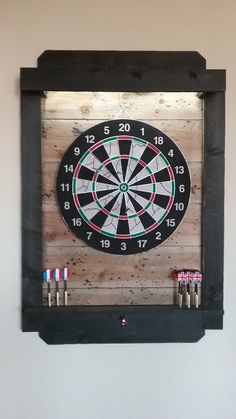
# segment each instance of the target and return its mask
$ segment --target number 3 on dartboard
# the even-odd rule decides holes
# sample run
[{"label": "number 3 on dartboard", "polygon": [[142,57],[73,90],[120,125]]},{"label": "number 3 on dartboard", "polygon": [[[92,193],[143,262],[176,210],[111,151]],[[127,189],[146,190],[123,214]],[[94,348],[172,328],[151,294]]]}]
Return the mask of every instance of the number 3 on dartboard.
[{"label": "number 3 on dartboard", "polygon": [[121,250],[124,251],[127,249],[127,246],[125,242],[122,242],[121,245]]}]

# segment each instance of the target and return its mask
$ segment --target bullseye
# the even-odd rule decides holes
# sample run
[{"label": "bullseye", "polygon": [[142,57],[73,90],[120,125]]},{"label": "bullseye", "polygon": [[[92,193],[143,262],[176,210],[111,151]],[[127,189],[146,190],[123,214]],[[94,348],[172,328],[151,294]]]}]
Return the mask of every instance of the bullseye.
[{"label": "bullseye", "polygon": [[124,182],[119,185],[119,190],[122,192],[127,192],[129,189],[129,187],[127,183]]}]

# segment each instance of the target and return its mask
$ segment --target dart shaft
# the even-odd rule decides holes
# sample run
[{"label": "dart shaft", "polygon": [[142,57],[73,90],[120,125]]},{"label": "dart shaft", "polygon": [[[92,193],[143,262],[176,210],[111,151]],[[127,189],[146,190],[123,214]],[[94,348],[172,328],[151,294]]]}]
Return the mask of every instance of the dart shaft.
[{"label": "dart shaft", "polygon": [[60,305],[59,296],[59,284],[60,283],[56,282],[56,305],[59,306]]},{"label": "dart shaft", "polygon": [[186,297],[186,304],[189,309],[190,307],[190,293],[187,292]]},{"label": "dart shaft", "polygon": [[198,284],[195,284],[195,307],[198,308],[199,306],[199,299],[198,288]]},{"label": "dart shaft", "polygon": [[51,307],[51,295],[50,286],[50,282],[47,283],[48,293],[48,307]]},{"label": "dart shaft", "polygon": [[182,308],[183,304],[183,294],[182,285],[180,285],[179,296],[179,307]]},{"label": "dart shaft", "polygon": [[191,305],[190,294],[190,286],[188,282],[187,286],[186,295],[186,304],[189,309]]},{"label": "dart shaft", "polygon": [[68,302],[68,297],[67,286],[67,282],[65,279],[64,284],[64,305],[67,306]]}]

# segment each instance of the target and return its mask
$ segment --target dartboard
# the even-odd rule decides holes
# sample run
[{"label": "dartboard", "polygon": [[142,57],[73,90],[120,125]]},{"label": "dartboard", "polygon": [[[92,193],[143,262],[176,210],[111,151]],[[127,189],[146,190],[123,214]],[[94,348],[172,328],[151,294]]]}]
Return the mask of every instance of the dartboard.
[{"label": "dartboard", "polygon": [[179,148],[167,135],[151,125],[138,121],[125,119],[108,121],[96,125],[84,132],[73,142],[65,153],[60,164],[57,177],[57,197],[61,214],[69,229],[78,237],[94,248],[105,252],[117,254],[132,254],[145,251],[159,245],[171,236],[182,220],[188,205],[190,194],[190,176],[187,164]]}]

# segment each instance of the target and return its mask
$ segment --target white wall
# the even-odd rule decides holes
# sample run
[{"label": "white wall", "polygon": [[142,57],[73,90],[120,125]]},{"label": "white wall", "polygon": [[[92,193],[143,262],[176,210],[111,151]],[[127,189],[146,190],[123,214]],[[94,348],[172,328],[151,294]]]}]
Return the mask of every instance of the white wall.
[{"label": "white wall", "polygon": [[[0,351],[0,419],[7,419],[157,419],[199,418],[206,419],[236,419],[236,324],[236,268],[235,264],[236,234],[235,216],[236,200],[235,186],[236,176],[235,152],[236,148],[235,134],[236,56],[236,27],[235,22],[236,4],[234,0],[145,0],[106,0],[66,0],[0,0],[0,123],[1,153],[0,177],[1,191],[1,268],[0,308],[1,312]],[[225,270],[225,313],[224,331],[208,331],[203,339],[197,344],[175,344],[47,346],[35,333],[23,334],[20,330],[20,205],[19,72],[19,67],[35,66],[37,57],[46,49],[142,49],[165,50],[197,50],[207,58],[208,68],[227,68],[226,207]]]}]

